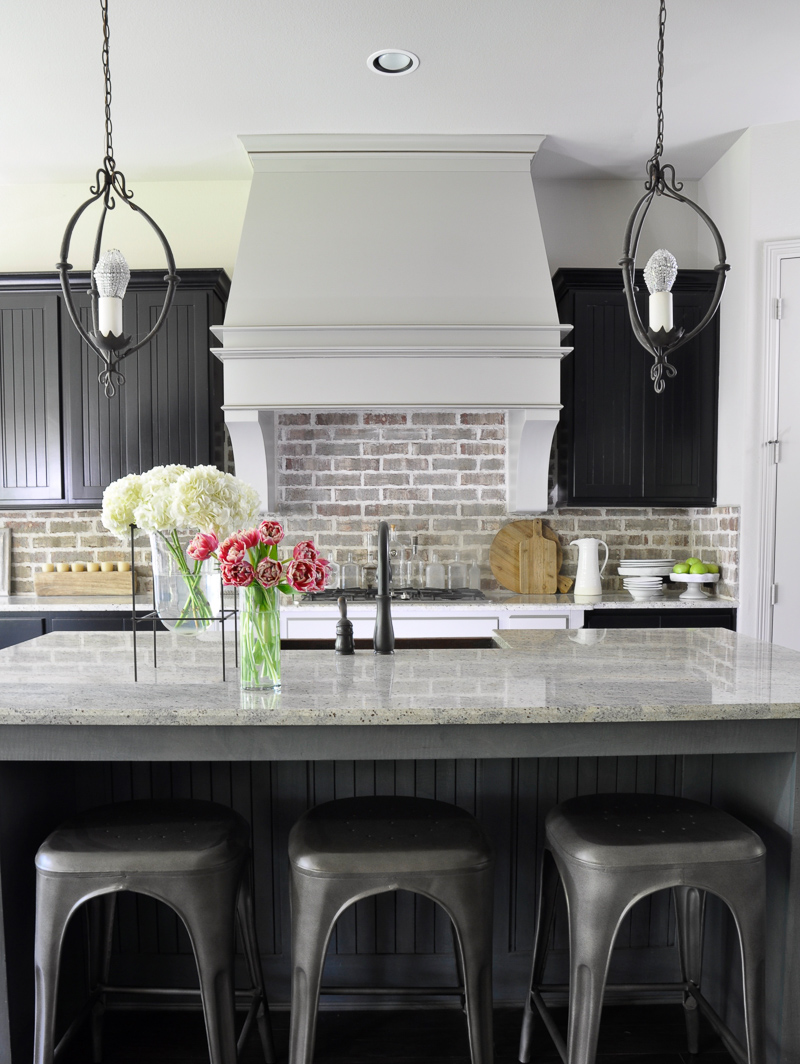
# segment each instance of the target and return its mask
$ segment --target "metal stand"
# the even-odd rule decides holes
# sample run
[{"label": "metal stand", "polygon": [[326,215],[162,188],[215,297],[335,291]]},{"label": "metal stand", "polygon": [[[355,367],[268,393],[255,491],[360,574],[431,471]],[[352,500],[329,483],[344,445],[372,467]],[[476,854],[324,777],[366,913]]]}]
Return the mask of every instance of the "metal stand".
[{"label": "metal stand", "polygon": [[[134,540],[136,526],[130,525],[130,545],[132,588],[131,592],[132,608],[132,638],[134,673],[134,682],[138,682],[137,631],[137,623],[152,621],[153,643],[153,667],[157,669],[157,637],[159,620],[172,620],[181,621],[182,617],[161,617],[156,609],[155,579],[153,575],[153,609],[137,620],[136,605],[136,574]],[[209,619],[220,621],[221,631],[222,683],[227,681],[225,639],[225,621],[233,617],[235,662],[233,667],[238,668],[238,595],[234,589],[234,605],[230,608],[225,608],[225,586],[220,572],[220,613]]]}]

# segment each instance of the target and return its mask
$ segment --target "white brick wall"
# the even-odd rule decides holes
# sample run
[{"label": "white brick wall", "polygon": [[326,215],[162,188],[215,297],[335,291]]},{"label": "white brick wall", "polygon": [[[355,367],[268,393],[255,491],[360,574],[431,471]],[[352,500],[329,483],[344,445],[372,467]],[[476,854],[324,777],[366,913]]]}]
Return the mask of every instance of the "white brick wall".
[{"label": "white brick wall", "polygon": [[[505,503],[506,430],[504,412],[340,411],[280,414],[278,428],[278,515],[285,524],[290,542],[312,536],[326,554],[341,562],[351,550],[358,562],[366,560],[366,533],[375,532],[381,518],[393,523],[409,544],[412,531],[418,533],[421,549],[438,551],[445,562],[459,550],[481,562],[485,587],[494,586],[487,560],[491,540],[502,525],[522,515],[508,514]],[[722,565],[721,594],[735,594],[738,586],[738,511],[730,508],[702,509],[601,507],[586,509],[555,509],[544,516],[558,534],[565,549],[564,572],[574,576],[577,550],[568,548],[569,541],[587,535],[606,540],[610,549],[608,589],[621,586],[615,572],[620,556],[657,557],[668,553],[680,558],[693,553]],[[14,592],[32,591],[31,565],[45,561],[126,560],[128,548],[101,527],[98,511],[10,511],[0,512],[0,523],[12,527],[12,585]],[[146,537],[139,536],[137,563],[149,564]]]}]

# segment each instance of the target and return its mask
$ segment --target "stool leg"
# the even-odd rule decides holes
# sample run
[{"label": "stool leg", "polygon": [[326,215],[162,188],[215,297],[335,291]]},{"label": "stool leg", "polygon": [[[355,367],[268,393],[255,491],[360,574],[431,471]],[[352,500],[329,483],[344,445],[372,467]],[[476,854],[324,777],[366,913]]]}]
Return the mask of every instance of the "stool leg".
[{"label": "stool leg", "polygon": [[[702,969],[703,918],[705,899],[705,892],[693,887],[673,887],[676,912],[677,929],[682,977],[684,981],[700,986]],[[683,1002],[687,1034],[688,1050],[690,1054],[699,1054],[699,1012],[695,998],[685,993]]]},{"label": "stool leg", "polygon": [[35,976],[35,1007],[34,1064],[52,1064],[54,1052],[54,1031],[61,947],[65,930],[72,913],[82,900],[87,886],[85,879],[76,884],[66,877],[37,875],[34,960]]},{"label": "stool leg", "polygon": [[439,880],[431,894],[448,911],[456,931],[464,976],[466,1007],[472,1064],[491,1064],[493,1057],[492,930],[493,904],[493,869],[474,874],[448,877],[446,881]]},{"label": "stool leg", "polygon": [[739,875],[734,890],[726,889],[724,897],[733,913],[739,933],[742,957],[746,1034],[749,1064],[765,1064],[765,944],[766,928],[765,924],[766,894],[765,868],[763,862],[751,870],[749,875],[742,871]]},{"label": "stool leg", "polygon": [[[116,892],[111,892],[93,900],[93,905],[98,916],[94,939],[91,945],[92,952],[94,956],[92,989],[101,984],[107,986],[109,979],[114,920],[116,905]],[[91,1014],[91,1035],[93,1064],[100,1064],[102,1057],[103,1022],[106,1005],[106,994],[101,992]]]},{"label": "stool leg", "polygon": [[567,1064],[594,1064],[607,970],[618,925],[626,906],[628,891],[623,889],[618,896],[611,878],[604,872],[597,878],[590,874],[564,882],[569,914],[570,955],[569,1014]]},{"label": "stool leg", "polygon": [[332,928],[338,915],[352,899],[352,886],[348,882],[340,883],[335,880],[303,875],[292,870],[291,887],[292,931],[292,965],[289,1064],[311,1064],[313,1058],[319,993],[326,951]]},{"label": "stool leg", "polygon": [[238,898],[238,909],[243,943],[252,985],[257,990],[261,998],[256,1018],[263,1053],[266,1064],[274,1064],[275,1058],[274,1042],[262,969],[256,934],[252,884],[252,869],[249,863],[243,875]]},{"label": "stool leg", "polygon": [[164,892],[160,896],[177,911],[184,921],[192,943],[198,970],[202,1002],[211,1064],[236,1064],[237,1054],[234,1015],[234,977],[236,896],[238,891],[238,874],[235,878],[229,873],[224,873],[207,884],[192,883],[190,889],[176,885],[175,896],[171,898]]},{"label": "stool leg", "polygon": [[539,866],[539,889],[531,980],[525,1003],[518,1055],[518,1060],[524,1064],[528,1064],[531,1058],[533,1034],[536,1016],[531,997],[531,990],[543,982],[547,954],[547,950],[560,880],[556,866],[550,851],[543,850]]}]

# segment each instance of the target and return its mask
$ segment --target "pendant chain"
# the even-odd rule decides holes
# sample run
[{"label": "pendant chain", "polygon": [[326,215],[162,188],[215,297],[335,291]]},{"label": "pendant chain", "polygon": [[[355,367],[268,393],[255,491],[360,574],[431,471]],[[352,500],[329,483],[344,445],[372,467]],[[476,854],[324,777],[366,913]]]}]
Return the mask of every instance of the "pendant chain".
[{"label": "pendant chain", "polygon": [[657,123],[657,134],[654,153],[651,161],[656,162],[661,156],[663,152],[664,126],[663,95],[664,63],[664,46],[666,15],[666,0],[660,0],[658,51],[658,67],[656,101]]},{"label": "pendant chain", "polygon": [[115,167],[112,134],[111,104],[112,92],[109,56],[109,37],[108,0],[100,0],[103,26],[103,43],[102,54],[105,88],[105,161],[109,170],[113,171]]}]

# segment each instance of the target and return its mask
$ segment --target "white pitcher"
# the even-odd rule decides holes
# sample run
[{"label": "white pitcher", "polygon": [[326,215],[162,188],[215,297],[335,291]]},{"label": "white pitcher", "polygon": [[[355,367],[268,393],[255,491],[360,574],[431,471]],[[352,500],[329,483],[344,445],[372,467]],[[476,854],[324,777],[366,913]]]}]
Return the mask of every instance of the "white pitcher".
[{"label": "white pitcher", "polygon": [[[602,592],[601,576],[608,559],[608,548],[605,542],[594,538],[584,538],[572,542],[570,546],[577,545],[579,550],[578,567],[574,590],[575,596],[600,596]],[[599,564],[599,549],[601,545],[605,550],[605,557],[602,568]]]}]

